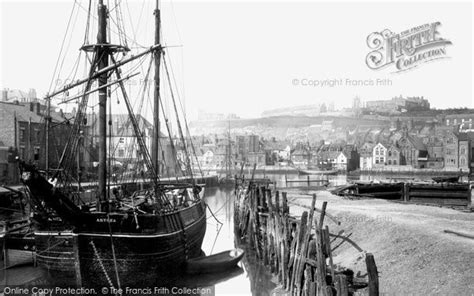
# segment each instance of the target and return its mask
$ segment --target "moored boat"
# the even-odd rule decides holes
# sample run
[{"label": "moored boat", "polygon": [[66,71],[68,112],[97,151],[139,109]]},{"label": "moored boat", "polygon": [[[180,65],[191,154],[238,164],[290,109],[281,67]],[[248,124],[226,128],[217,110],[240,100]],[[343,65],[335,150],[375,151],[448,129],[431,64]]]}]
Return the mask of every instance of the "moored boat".
[{"label": "moored boat", "polygon": [[186,261],[186,272],[190,274],[213,273],[225,271],[235,267],[244,255],[244,250],[239,248],[222,252],[217,254],[191,259]]},{"label": "moored boat", "polygon": [[297,168],[298,174],[303,175],[332,175],[337,174],[337,170],[325,170],[307,169],[303,169]]},{"label": "moored boat", "polygon": [[[163,177],[164,152],[159,150],[161,146],[158,115],[163,108],[160,96],[160,61],[164,63],[169,81],[171,81],[163,54],[164,48],[160,43],[160,11],[158,3],[155,11],[155,44],[141,53],[128,57],[124,57],[129,50],[127,44],[112,44],[109,35],[109,11],[103,0],[98,0],[98,21],[97,42],[84,44],[81,48],[90,58],[89,76],[79,80],[47,95],[48,100],[78,86],[85,86],[76,97],[67,101],[78,99],[78,109],[71,128],[71,134],[56,171],[52,178],[32,164],[19,160],[21,179],[37,208],[39,227],[35,233],[40,265],[54,271],[73,271],[77,285],[105,286],[139,285],[157,281],[158,275],[168,275],[183,271],[186,260],[199,256],[206,229],[206,203],[201,199],[202,187],[197,184],[192,173],[188,152],[174,99],[175,114],[184,152],[178,155],[166,117],[164,121],[168,130],[175,165],[174,169],[182,174],[181,179],[176,172],[175,181]],[[128,112],[128,124],[136,138],[137,152],[133,171],[122,172],[127,177],[139,175],[143,182],[137,182],[139,189],[127,194],[117,186],[117,174],[111,169],[112,149],[107,141],[110,134],[106,127],[111,124],[109,108],[110,98],[110,85],[118,84],[121,94],[116,96],[124,101]],[[136,116],[132,109],[123,81],[136,74],[122,77],[120,67],[148,54],[155,61],[155,65],[154,94],[154,124],[151,147],[148,147]],[[96,202],[79,205],[73,200],[77,196],[71,188],[79,180],[80,154],[78,150],[87,118],[86,113],[89,95],[98,92],[99,117],[98,124],[98,184],[94,193]],[[92,89],[92,82],[98,80],[98,88]],[[149,70],[143,81],[148,81]],[[115,76],[116,81],[108,81]]]}]

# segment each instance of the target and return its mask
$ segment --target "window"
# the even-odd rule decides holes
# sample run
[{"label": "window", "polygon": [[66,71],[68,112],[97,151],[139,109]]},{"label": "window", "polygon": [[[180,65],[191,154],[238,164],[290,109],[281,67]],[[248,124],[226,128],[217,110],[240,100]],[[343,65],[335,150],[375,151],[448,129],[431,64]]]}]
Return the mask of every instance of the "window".
[{"label": "window", "polygon": [[460,161],[460,165],[464,166],[466,163],[465,159],[463,158],[461,158]]},{"label": "window", "polygon": [[125,153],[124,149],[119,149],[118,152],[118,157],[121,158],[125,157]]},{"label": "window", "polygon": [[390,160],[388,160],[388,164],[391,165],[392,163],[392,161]]},{"label": "window", "polygon": [[19,137],[19,141],[21,142],[25,142],[25,136],[26,138],[25,132],[25,128],[20,128]]},{"label": "window", "polygon": [[393,156],[392,155],[392,151],[389,151],[388,154],[389,157]]},{"label": "window", "polygon": [[446,121],[446,125],[449,126],[450,122],[450,120],[448,118]]},{"label": "window", "polygon": [[34,147],[34,160],[39,160],[40,156],[40,148],[38,147]]},{"label": "window", "polygon": [[462,147],[461,150],[460,154],[461,152],[461,154],[465,154],[466,150],[465,151],[465,147]]},{"label": "window", "polygon": [[396,165],[397,165],[397,160],[393,160],[393,164]]},{"label": "window", "polygon": [[454,119],[454,123],[452,124],[456,125],[457,123],[457,119]]},{"label": "window", "polygon": [[40,142],[41,140],[41,134],[39,129],[35,129],[35,138],[36,136],[35,140],[36,142]]},{"label": "window", "polygon": [[119,143],[123,144],[125,142],[123,137],[119,138]]}]

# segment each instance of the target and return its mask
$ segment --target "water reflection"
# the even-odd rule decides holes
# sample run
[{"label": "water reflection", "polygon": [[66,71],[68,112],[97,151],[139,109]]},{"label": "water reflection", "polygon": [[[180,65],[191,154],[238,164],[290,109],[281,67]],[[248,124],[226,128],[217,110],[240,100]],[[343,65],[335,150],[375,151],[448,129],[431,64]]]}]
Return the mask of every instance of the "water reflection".
[{"label": "water reflection", "polygon": [[[207,230],[202,247],[206,254],[214,254],[237,247],[234,237],[233,210],[234,202],[234,192],[233,188],[227,188],[225,189],[215,189],[215,192],[207,191],[205,199],[208,205],[209,209],[207,220]],[[222,282],[215,285],[215,291],[216,295],[271,295],[271,291],[276,287],[271,275],[264,266],[258,264],[255,255],[252,250],[246,249],[245,246],[240,246],[245,249],[246,253],[240,264],[244,268],[244,273],[240,275]]]}]

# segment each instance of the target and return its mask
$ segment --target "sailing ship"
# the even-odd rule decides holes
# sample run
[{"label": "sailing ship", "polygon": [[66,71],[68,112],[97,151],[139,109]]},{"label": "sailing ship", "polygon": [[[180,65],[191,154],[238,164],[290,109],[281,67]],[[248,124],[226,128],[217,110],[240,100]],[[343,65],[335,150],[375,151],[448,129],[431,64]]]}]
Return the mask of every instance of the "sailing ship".
[{"label": "sailing ship", "polygon": [[[160,138],[160,113],[163,109],[160,92],[160,65],[163,61],[171,88],[170,78],[163,53],[165,49],[160,39],[161,14],[158,0],[154,11],[155,21],[155,44],[144,51],[130,57],[125,56],[130,49],[125,44],[113,44],[108,34],[110,12],[102,0],[98,0],[97,10],[97,42],[83,45],[81,49],[91,55],[89,75],[47,95],[47,101],[72,89],[83,86],[79,95],[67,100],[78,99],[79,103],[71,133],[55,174],[51,178],[34,165],[19,160],[21,179],[36,207],[36,221],[39,226],[35,233],[38,263],[53,271],[73,271],[77,284],[102,286],[106,284],[115,287],[137,285],[157,280],[158,276],[178,273],[184,269],[186,260],[200,255],[202,242],[206,231],[206,205],[200,196],[201,188],[197,183],[165,182],[160,181],[160,166],[162,162],[158,147]],[[139,156],[144,165],[140,175],[144,180],[140,185],[141,189],[120,198],[113,193],[110,180],[111,174],[107,156],[108,149],[107,136],[108,118],[107,105],[110,101],[110,89],[111,85],[118,85],[129,115],[130,122],[136,135]],[[86,111],[89,96],[98,92],[99,120],[98,175],[97,202],[79,206],[73,200],[73,182],[68,172],[77,153],[84,123],[87,119]],[[121,67],[146,55],[152,55],[155,70],[154,85],[154,126],[151,153],[147,147],[129,99],[124,82],[134,75],[122,76]],[[189,155],[185,156],[186,171],[192,176]],[[178,120],[179,137],[184,140],[182,128]],[[91,89],[94,81],[98,84],[97,88]],[[166,126],[171,137],[167,119],[165,117]],[[116,77],[116,81],[109,81],[112,76]],[[177,110],[175,103],[174,109],[178,119]]]}]

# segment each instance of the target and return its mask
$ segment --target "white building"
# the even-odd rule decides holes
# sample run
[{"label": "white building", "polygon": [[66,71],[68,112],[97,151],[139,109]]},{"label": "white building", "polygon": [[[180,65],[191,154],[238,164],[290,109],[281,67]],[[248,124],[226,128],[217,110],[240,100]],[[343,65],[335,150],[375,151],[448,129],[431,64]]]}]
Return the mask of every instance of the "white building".
[{"label": "white building", "polygon": [[338,170],[346,171],[347,169],[348,158],[344,152],[340,152],[336,158],[334,164],[334,168]]},{"label": "white building", "polygon": [[376,166],[382,166],[386,165],[387,159],[387,147],[380,143],[379,143],[373,147],[373,165]]}]

